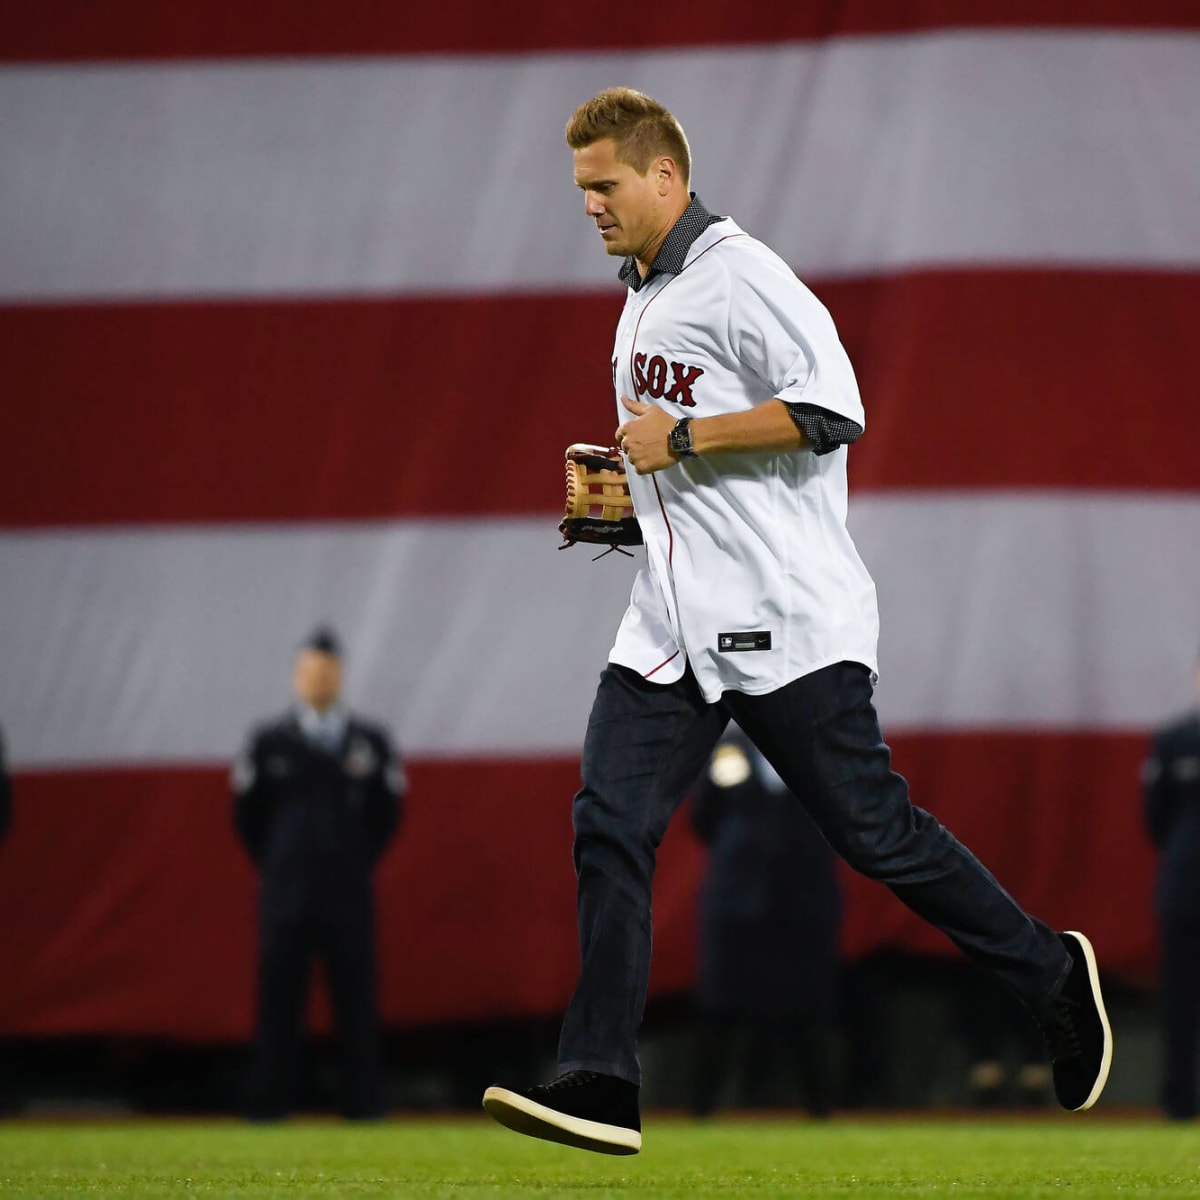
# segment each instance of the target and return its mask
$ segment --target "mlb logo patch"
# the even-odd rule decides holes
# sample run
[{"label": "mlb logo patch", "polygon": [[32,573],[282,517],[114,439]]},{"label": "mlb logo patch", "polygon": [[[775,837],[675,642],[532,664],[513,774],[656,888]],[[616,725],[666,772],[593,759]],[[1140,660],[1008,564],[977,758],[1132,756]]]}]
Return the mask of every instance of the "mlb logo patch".
[{"label": "mlb logo patch", "polygon": [[767,650],[771,649],[771,631],[748,631],[746,632],[722,632],[718,634],[718,650],[722,653],[726,653]]}]

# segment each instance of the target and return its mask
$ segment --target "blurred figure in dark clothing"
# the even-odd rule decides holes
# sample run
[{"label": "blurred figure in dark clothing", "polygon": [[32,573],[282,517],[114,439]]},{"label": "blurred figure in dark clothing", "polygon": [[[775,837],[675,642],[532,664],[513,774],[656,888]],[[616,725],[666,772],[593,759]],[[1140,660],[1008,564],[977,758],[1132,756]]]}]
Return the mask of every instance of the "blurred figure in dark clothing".
[{"label": "blurred figure in dark clothing", "polygon": [[373,868],[397,828],[405,786],[404,770],[385,730],[350,713],[341,702],[341,648],[332,630],[319,629],[299,648],[294,671],[295,704],[285,715],[253,730],[233,772],[234,818],[237,834],[261,873],[260,929],[261,947],[256,1045],[249,1087],[249,1116],[265,1120],[281,1118],[294,1103],[313,960],[323,960],[344,1063],[342,1113],[350,1118],[369,1119],[381,1116],[385,1108],[376,1001],[376,964]]},{"label": "blurred figure in dark clothing", "polygon": [[1054,1099],[1052,1071],[1040,1033],[1026,1010],[1011,994],[992,985],[991,981],[972,965],[968,963],[959,998],[961,1024],[968,1056],[968,1092],[971,1103],[979,1108],[1017,1107],[1036,1107],[1048,1104]]},{"label": "blurred figure in dark clothing", "polygon": [[[6,839],[11,826],[12,814],[12,784],[8,773],[3,735],[0,730],[0,846]],[[0,1061],[0,1114],[6,1114],[18,1106],[9,1079],[9,1070],[6,1063]]]},{"label": "blurred figure in dark clothing", "polygon": [[729,726],[693,796],[691,814],[694,829],[709,848],[710,860],[700,899],[700,943],[697,1000],[699,1015],[693,1109],[700,1116],[717,1108],[737,1050],[742,1050],[742,1104],[758,1107],[772,1102],[771,1075],[799,1085],[800,1100],[815,1115],[826,1115],[833,1104],[833,1022],[837,993],[841,900],[833,853],[803,808],[762,755],[735,726]]},{"label": "blurred figure in dark clothing", "polygon": [[12,817],[12,784],[8,773],[5,752],[5,747],[2,730],[0,732],[0,843],[4,842],[10,829]]},{"label": "blurred figure in dark clothing", "polygon": [[[1164,1069],[1161,1098],[1165,1114],[1174,1119],[1193,1119],[1198,1113],[1197,1061],[1200,1048],[1200,706],[1156,732],[1142,772],[1145,823],[1159,854],[1156,903],[1160,931]],[[1200,660],[1196,667],[1196,689],[1200,698]]]}]

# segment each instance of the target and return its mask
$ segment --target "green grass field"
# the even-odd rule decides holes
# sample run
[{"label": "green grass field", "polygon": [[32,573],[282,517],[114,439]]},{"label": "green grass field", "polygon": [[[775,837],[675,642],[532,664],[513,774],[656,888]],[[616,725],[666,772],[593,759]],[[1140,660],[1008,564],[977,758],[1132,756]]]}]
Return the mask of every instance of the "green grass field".
[{"label": "green grass field", "polygon": [[444,1121],[399,1119],[370,1127],[308,1122],[258,1128],[229,1123],[34,1124],[18,1122],[0,1127],[0,1195],[6,1200],[39,1197],[415,1197],[511,1198],[526,1197],[748,1198],[861,1196],[1030,1198],[1195,1197],[1200,1194],[1200,1128],[1092,1117],[1031,1122],[834,1120],[830,1123],[736,1120],[695,1123],[650,1115],[641,1156],[609,1159],[519,1137],[481,1118]]}]

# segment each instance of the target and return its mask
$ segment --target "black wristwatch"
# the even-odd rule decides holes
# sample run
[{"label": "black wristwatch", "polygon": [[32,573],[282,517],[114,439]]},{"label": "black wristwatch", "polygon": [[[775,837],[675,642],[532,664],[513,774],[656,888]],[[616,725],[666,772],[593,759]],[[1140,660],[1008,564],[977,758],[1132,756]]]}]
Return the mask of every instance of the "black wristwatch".
[{"label": "black wristwatch", "polygon": [[696,457],[696,453],[693,447],[690,427],[691,417],[683,417],[678,420],[669,432],[668,439],[668,447],[671,453],[680,458]]}]

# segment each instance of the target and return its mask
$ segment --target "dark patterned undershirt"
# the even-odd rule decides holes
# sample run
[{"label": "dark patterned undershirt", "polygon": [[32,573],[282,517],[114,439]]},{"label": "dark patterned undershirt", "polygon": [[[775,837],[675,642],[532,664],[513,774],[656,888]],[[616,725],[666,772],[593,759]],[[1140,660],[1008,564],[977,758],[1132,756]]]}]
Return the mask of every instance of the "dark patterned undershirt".
[{"label": "dark patterned undershirt", "polygon": [[[668,232],[645,278],[640,275],[635,257],[627,256],[618,274],[620,281],[637,293],[653,277],[660,274],[678,275],[683,270],[687,254],[696,238],[710,225],[726,218],[710,212],[695,193],[690,193],[691,199],[687,208]],[[785,406],[796,426],[804,434],[815,455],[827,454],[841,445],[853,443],[863,433],[863,427],[856,422],[814,404],[785,402]]]},{"label": "dark patterned undershirt", "polygon": [[639,273],[635,256],[626,257],[618,274],[620,281],[637,292],[657,274],[678,275],[683,269],[688,251],[695,240],[708,226],[726,218],[710,212],[694,193],[690,193],[691,201],[685,210],[668,232],[651,267],[644,278]]}]

